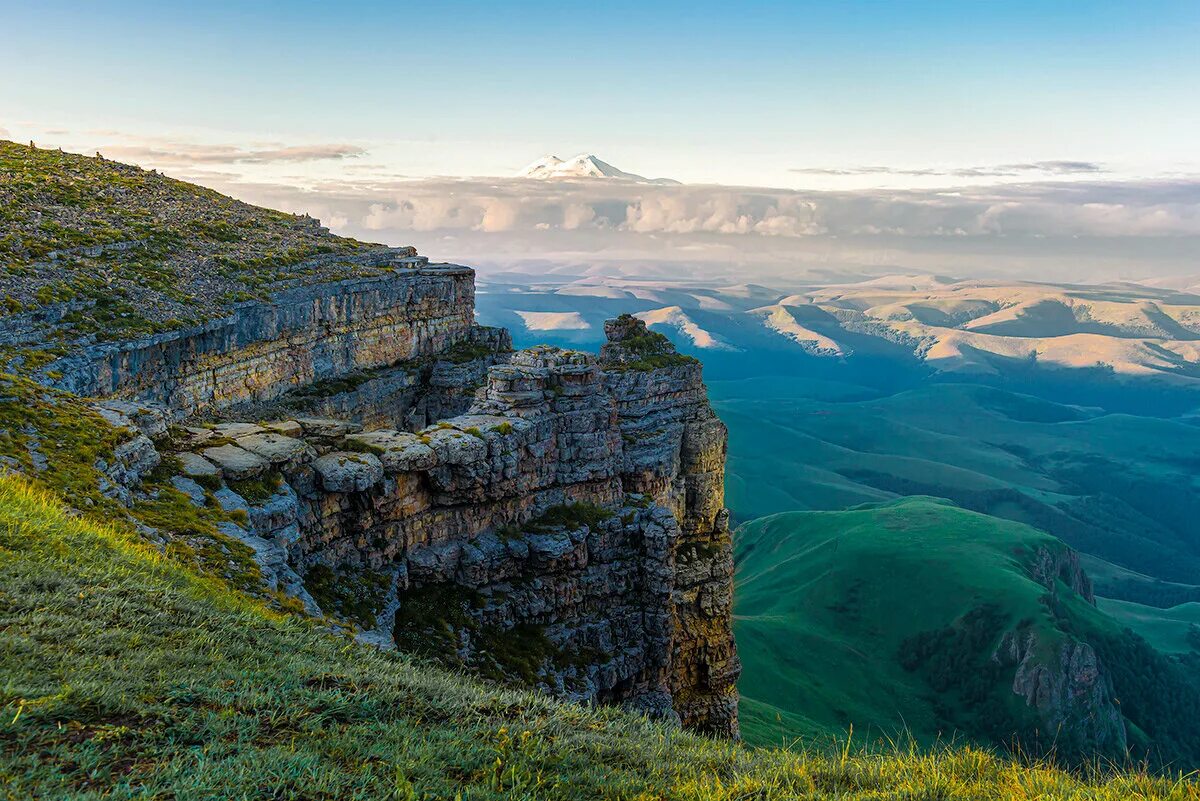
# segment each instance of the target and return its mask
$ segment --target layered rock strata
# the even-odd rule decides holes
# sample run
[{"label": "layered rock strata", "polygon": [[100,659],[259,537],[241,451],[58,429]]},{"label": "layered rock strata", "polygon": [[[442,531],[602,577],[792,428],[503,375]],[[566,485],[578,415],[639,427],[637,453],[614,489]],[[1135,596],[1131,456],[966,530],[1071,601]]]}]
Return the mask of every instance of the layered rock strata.
[{"label": "layered rock strata", "polygon": [[270,302],[251,301],[237,305],[230,314],[197,326],[125,342],[94,344],[50,364],[44,371],[47,383],[81,396],[111,396],[161,404],[180,417],[244,402],[271,400],[323,378],[378,368],[443,352],[473,335],[474,271],[454,265],[423,265],[400,258],[386,274],[289,289],[274,295]]},{"label": "layered rock strata", "polygon": [[[499,679],[517,682],[590,703],[618,703],[680,721],[687,728],[728,736],[737,734],[735,682],[740,669],[731,633],[731,543],[723,497],[725,429],[708,405],[698,364],[655,339],[655,356],[648,362],[639,352],[649,335],[640,321],[624,318],[608,328],[610,341],[601,357],[546,347],[501,355],[506,338],[476,331],[474,359],[437,361],[423,394],[398,405],[408,410],[376,428],[390,404],[373,395],[369,420],[304,417],[263,422],[231,422],[185,429],[177,488],[221,484],[214,500],[228,510],[244,510],[245,525],[227,524],[225,532],[252,546],[269,582],[300,598],[309,611],[354,622],[368,641],[426,653]],[[465,412],[413,431],[403,430],[417,408],[427,417],[464,395],[472,399]]]}]

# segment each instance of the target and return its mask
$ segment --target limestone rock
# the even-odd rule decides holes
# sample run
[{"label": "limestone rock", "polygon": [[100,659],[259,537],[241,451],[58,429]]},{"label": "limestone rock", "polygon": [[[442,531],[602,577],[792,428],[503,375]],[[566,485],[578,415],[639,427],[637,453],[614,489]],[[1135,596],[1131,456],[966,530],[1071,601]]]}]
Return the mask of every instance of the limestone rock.
[{"label": "limestone rock", "polygon": [[384,473],[383,466],[379,458],[369,453],[343,452],[334,452],[318,458],[312,465],[319,475],[324,489],[330,492],[363,492],[383,480]]},{"label": "limestone rock", "polygon": [[390,473],[408,472],[429,470],[437,464],[437,457],[433,449],[415,434],[384,429],[349,435],[345,438],[382,451],[379,458],[385,470]]},{"label": "limestone rock", "polygon": [[256,423],[231,422],[214,425],[212,429],[214,436],[225,438],[238,438],[260,433],[264,431],[263,427]]},{"label": "limestone rock", "polygon": [[279,464],[306,457],[310,458],[315,455],[311,447],[302,440],[293,438],[273,431],[260,431],[260,432],[237,438],[237,445],[243,449],[259,456],[273,464]]},{"label": "limestone rock", "polygon": [[202,451],[203,457],[216,465],[226,478],[234,480],[243,480],[254,477],[263,473],[270,467],[270,462],[262,457],[234,445],[229,444],[211,448],[207,448]]},{"label": "limestone rock", "polygon": [[303,435],[303,429],[298,422],[291,420],[282,420],[284,421],[265,422],[261,424],[264,427],[278,433],[288,437],[298,438]]},{"label": "limestone rock", "polygon": [[198,477],[216,477],[220,475],[220,470],[211,462],[198,454],[184,451],[177,455],[182,470],[185,475],[193,478]]},{"label": "limestone rock", "polygon": [[182,476],[173,476],[170,480],[174,488],[187,495],[191,503],[198,507],[203,507],[206,502],[206,498],[204,489],[192,479]]},{"label": "limestone rock", "polygon": [[361,431],[362,426],[349,421],[319,418],[301,418],[296,421],[302,428],[304,434],[309,437],[336,438]]},{"label": "limestone rock", "polygon": [[130,427],[152,439],[158,438],[166,433],[170,420],[169,412],[154,404],[133,402],[114,399],[106,399],[95,404],[93,408],[112,425]]}]

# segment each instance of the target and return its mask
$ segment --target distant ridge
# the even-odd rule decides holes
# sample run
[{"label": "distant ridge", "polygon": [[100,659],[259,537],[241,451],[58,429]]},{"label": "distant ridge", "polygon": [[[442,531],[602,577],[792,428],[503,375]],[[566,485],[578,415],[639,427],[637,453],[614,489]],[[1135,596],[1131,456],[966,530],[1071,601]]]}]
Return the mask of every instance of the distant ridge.
[{"label": "distant ridge", "polygon": [[530,164],[518,173],[516,177],[542,180],[565,179],[605,179],[654,184],[677,185],[678,181],[663,178],[651,179],[635,174],[626,172],[590,154],[579,154],[566,161],[554,155],[547,155]]}]

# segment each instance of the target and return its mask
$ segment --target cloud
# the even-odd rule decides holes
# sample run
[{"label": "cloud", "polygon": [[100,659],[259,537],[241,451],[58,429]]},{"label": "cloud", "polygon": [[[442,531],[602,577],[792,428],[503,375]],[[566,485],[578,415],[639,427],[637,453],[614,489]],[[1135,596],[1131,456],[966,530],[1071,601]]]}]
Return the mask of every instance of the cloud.
[{"label": "cloud", "polygon": [[296,163],[326,160],[339,160],[359,157],[366,153],[365,149],[352,144],[334,143],[289,146],[278,144],[251,147],[223,144],[212,145],[176,140],[149,140],[141,143],[106,146],[102,151],[109,157],[167,165]]},{"label": "cloud", "polygon": [[7,139],[11,138],[11,134],[9,130],[1,126],[0,127],[0,138]]},{"label": "cloud", "polygon": [[1040,161],[983,166],[955,167],[901,168],[882,166],[858,166],[839,168],[813,167],[793,168],[789,172],[801,174],[828,176],[892,175],[897,176],[966,178],[981,177],[1015,177],[1030,174],[1038,174],[1050,176],[1065,176],[1103,173],[1107,171],[1104,165],[1096,162],[1065,160]]},{"label": "cloud", "polygon": [[347,174],[347,178],[299,186],[216,179],[203,182],[248,201],[295,212],[307,211],[343,234],[391,244],[412,244],[431,255],[481,266],[521,264],[535,271],[661,272],[668,275],[713,273],[787,276],[824,269],[861,271],[932,270],[961,274],[1073,280],[1122,279],[1195,271],[1195,254],[1200,246],[1200,178],[1123,181],[1108,179],[1038,180],[947,189],[881,189],[827,191],[691,185],[664,186],[601,182],[534,182],[516,179],[452,179],[396,180]]},{"label": "cloud", "polygon": [[1200,235],[1200,180],[1122,182],[1085,181],[1006,184],[948,191],[912,190],[809,191],[711,186],[549,185],[495,179],[487,181],[437,179],[379,184],[327,183],[305,196],[335,206],[339,215],[372,231],[475,231],[493,233],[544,231],[615,231],[646,235],[665,234],[788,237],[889,235],[915,237]]}]

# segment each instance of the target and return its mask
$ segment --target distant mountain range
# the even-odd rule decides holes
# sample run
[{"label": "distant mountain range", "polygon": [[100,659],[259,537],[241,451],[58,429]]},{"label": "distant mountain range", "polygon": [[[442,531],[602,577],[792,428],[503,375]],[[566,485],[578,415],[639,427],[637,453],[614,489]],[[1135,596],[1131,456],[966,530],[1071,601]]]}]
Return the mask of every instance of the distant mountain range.
[{"label": "distant mountain range", "polygon": [[661,185],[678,185],[678,181],[664,178],[650,179],[643,176],[624,171],[590,154],[579,154],[569,159],[564,160],[554,155],[547,155],[530,164],[518,173],[515,177],[545,180],[607,179]]},{"label": "distant mountain range", "polygon": [[[858,356],[914,359],[942,376],[968,380],[992,381],[1034,368],[1045,377],[1072,375],[1120,384],[1143,379],[1167,387],[1200,389],[1200,296],[1184,291],[1133,284],[1057,285],[1030,282],[965,280],[929,275],[894,275],[847,284],[783,288],[749,284],[719,286],[708,282],[557,276],[520,287],[519,296],[505,298],[503,316],[491,322],[538,332],[558,331],[581,345],[600,336],[604,317],[628,310],[685,346],[701,351],[800,353],[835,360]],[[505,276],[492,274],[486,293],[509,292]],[[484,298],[482,314],[492,303]]]}]

